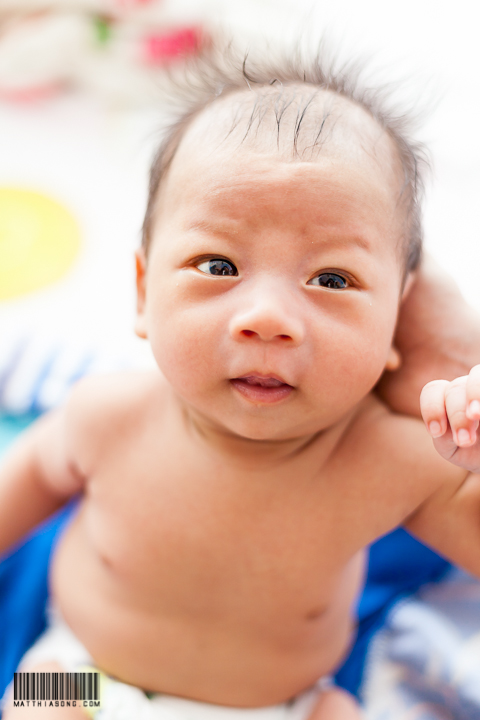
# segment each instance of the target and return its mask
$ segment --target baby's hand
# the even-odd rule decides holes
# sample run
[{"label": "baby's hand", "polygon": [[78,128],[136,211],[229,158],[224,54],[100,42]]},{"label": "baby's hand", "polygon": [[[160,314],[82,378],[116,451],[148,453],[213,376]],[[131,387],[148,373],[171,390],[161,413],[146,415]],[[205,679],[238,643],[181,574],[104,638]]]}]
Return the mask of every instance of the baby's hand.
[{"label": "baby's hand", "polygon": [[434,444],[440,455],[454,464],[476,473],[480,473],[480,431],[477,435],[480,418],[480,365],[475,365],[467,376],[457,378],[451,382],[444,380],[438,380],[430,382],[423,388],[420,400],[422,415],[428,430],[434,440]]}]

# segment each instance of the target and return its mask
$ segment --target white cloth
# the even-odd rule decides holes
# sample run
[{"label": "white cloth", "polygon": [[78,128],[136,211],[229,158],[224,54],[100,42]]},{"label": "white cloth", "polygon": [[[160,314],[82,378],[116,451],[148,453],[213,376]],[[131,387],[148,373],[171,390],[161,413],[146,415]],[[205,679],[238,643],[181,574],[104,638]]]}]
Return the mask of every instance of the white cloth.
[{"label": "white cloth", "polygon": [[[240,708],[226,707],[160,694],[155,694],[149,697],[140,689],[122,682],[102,676],[101,691],[101,707],[89,716],[99,720],[172,720],[307,720],[322,691],[331,685],[331,678],[322,678],[315,686],[298,696],[290,702],[268,707],[256,708]],[[49,661],[56,661],[67,672],[79,671],[86,666],[93,667],[93,662],[88,652],[69,628],[57,610],[51,609],[49,615],[49,627],[22,659],[19,671],[26,671],[35,665]]]}]

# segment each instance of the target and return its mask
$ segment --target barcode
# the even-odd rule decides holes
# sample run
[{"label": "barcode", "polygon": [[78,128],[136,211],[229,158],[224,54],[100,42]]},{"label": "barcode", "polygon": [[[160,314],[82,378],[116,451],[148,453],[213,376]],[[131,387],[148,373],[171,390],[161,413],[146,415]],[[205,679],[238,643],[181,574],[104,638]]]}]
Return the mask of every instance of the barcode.
[{"label": "barcode", "polygon": [[63,700],[99,700],[99,673],[89,673],[83,672],[69,673],[47,672],[22,672],[14,674],[14,700],[36,701]]}]

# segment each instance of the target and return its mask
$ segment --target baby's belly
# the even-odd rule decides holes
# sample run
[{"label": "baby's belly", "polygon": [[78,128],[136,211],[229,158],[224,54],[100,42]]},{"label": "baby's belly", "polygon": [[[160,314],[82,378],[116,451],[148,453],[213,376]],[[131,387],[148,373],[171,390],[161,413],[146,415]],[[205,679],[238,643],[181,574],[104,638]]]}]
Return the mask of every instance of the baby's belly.
[{"label": "baby's belly", "polygon": [[[201,613],[162,611],[161,596],[156,603],[125,586],[125,580],[99,558],[89,543],[81,522],[77,520],[67,531],[60,543],[53,562],[51,580],[53,596],[68,624],[93,657],[95,664],[106,673],[144,689],[216,704],[243,707],[258,707],[283,702],[303,691],[321,677],[332,672],[348,649],[352,631],[351,607],[363,579],[364,559],[362,552],[352,560],[341,576],[334,594],[313,611],[301,613],[297,608],[279,615],[276,598],[272,596],[270,612],[265,611],[264,600],[258,613],[229,612],[218,618],[207,618]],[[194,598],[199,589],[192,585],[191,591]]]}]

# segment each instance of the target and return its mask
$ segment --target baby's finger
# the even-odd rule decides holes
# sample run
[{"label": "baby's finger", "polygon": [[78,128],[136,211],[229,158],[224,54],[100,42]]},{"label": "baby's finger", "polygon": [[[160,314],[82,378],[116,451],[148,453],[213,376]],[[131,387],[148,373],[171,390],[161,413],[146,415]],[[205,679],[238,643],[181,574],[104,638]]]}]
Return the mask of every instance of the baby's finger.
[{"label": "baby's finger", "polygon": [[421,393],[420,399],[421,411],[423,419],[431,436],[435,438],[441,437],[446,431],[448,426],[448,422],[445,404],[445,396],[446,390],[450,383],[445,380],[435,380],[425,385]]},{"label": "baby's finger", "polygon": [[467,383],[467,417],[471,420],[480,420],[480,365],[476,365],[471,370],[468,376]]},{"label": "baby's finger", "polygon": [[461,377],[451,382],[445,392],[445,405],[454,440],[458,447],[467,447],[475,443],[476,439],[476,430],[478,426],[478,420],[471,420],[466,416],[467,402],[467,377]]}]

